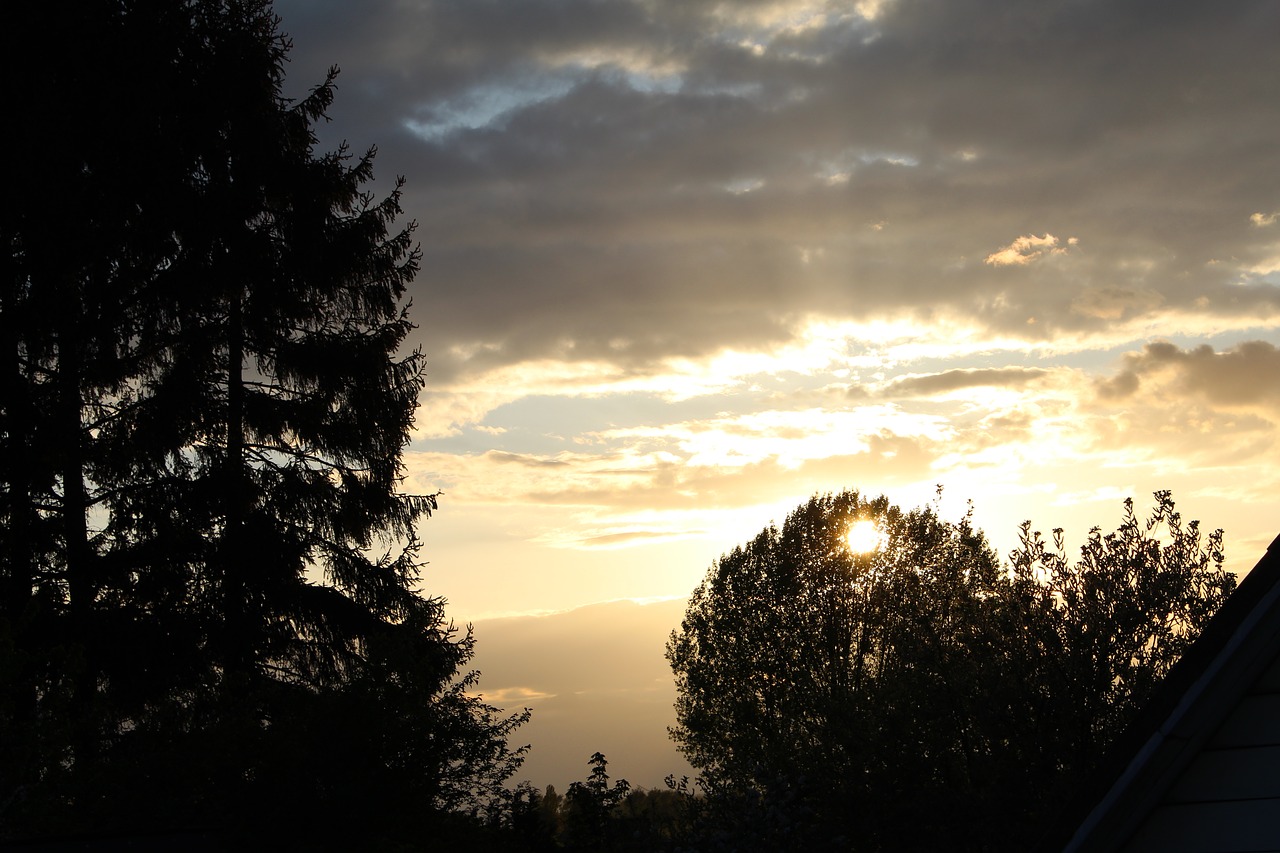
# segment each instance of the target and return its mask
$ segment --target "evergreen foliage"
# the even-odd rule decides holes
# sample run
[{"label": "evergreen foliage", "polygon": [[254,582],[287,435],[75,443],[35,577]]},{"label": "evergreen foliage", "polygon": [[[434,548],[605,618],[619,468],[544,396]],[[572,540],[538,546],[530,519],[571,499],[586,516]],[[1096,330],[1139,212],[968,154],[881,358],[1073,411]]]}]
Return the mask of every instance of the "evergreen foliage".
[{"label": "evergreen foliage", "polygon": [[403,461],[424,369],[420,352],[400,353],[411,325],[403,292],[419,267],[411,227],[395,230],[401,186],[379,201],[369,191],[375,151],[316,153],[315,126],[334,99],[337,70],[296,103],[282,96],[288,42],[265,0],[169,0],[157,3],[21,4],[7,16],[3,45],[16,139],[12,200],[0,216],[5,251],[0,310],[7,393],[0,414],[0,673],[0,832],[10,835],[208,824],[284,832],[283,814],[362,815],[394,836],[443,813],[494,807],[521,757],[505,740],[525,716],[504,717],[467,693],[471,637],[448,623],[441,600],[420,594],[418,524],[434,511],[436,497],[402,493]]}]

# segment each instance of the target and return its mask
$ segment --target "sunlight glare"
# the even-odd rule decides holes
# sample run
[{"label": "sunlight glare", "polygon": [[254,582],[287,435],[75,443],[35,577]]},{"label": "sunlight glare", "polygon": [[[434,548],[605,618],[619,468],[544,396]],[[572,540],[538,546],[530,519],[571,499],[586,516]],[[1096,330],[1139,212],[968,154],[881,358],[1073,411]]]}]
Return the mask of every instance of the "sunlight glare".
[{"label": "sunlight glare", "polygon": [[853,523],[847,532],[846,537],[850,550],[855,553],[864,554],[877,550],[882,544],[882,535],[876,523],[869,520],[862,520]]}]

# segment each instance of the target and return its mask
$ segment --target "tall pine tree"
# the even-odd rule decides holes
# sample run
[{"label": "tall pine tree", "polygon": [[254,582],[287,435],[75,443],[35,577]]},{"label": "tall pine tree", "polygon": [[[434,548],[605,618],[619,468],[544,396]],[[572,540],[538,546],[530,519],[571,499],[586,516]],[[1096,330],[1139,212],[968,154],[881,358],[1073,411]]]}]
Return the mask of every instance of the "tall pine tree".
[{"label": "tall pine tree", "polygon": [[[11,63],[58,32],[60,66],[8,68],[30,83],[19,104],[32,171],[21,179],[34,204],[5,211],[4,359],[17,391],[3,407],[5,564],[0,645],[8,688],[0,712],[7,754],[16,758],[0,796],[11,833],[74,817],[85,827],[151,821],[166,802],[170,822],[202,822],[216,813],[249,825],[253,815],[342,806],[378,819],[483,806],[520,762],[505,740],[524,716],[504,717],[466,693],[471,640],[447,623],[441,600],[420,594],[417,524],[435,508],[434,496],[402,494],[403,459],[424,370],[421,353],[399,354],[411,328],[403,293],[419,266],[409,227],[395,231],[400,185],[380,201],[367,192],[375,154],[317,153],[314,129],[333,99],[335,72],[296,103],[282,96],[287,43],[268,4],[259,0],[174,0],[153,4],[84,3],[52,20],[53,12],[25,8],[9,31]],[[85,111],[65,109],[84,97]]]}]

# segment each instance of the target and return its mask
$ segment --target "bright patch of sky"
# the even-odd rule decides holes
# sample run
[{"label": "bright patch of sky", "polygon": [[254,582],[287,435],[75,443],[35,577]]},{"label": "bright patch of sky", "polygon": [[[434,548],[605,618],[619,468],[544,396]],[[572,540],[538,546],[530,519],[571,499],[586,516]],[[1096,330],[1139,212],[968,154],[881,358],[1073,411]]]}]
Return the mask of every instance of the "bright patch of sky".
[{"label": "bright patch of sky", "polygon": [[533,74],[519,79],[480,85],[449,99],[433,103],[422,110],[423,116],[406,118],[403,124],[412,132],[426,140],[436,139],[454,131],[484,128],[499,121],[503,117],[528,106],[562,97],[572,89],[576,82],[573,75],[565,73],[557,74]]},{"label": "bright patch of sky", "polygon": [[736,195],[740,195],[754,191],[764,186],[765,180],[758,178],[738,178],[730,181],[724,184],[723,188],[730,193]]},{"label": "bright patch of sky", "polygon": [[886,3],[881,0],[865,0],[856,4],[852,13],[846,6],[824,0],[784,0],[780,2],[748,5],[724,3],[717,6],[712,15],[715,25],[715,37],[722,42],[739,47],[757,56],[770,54],[782,59],[818,64],[828,59],[832,50],[822,37],[841,32],[851,27],[861,30],[863,41],[875,38],[875,30],[870,24],[879,15]]},{"label": "bright patch of sky", "polygon": [[670,94],[681,90],[683,79],[679,73],[660,67],[631,66],[601,57],[583,55],[569,58],[555,65],[538,67],[516,77],[480,84],[452,97],[421,106],[418,115],[404,119],[404,127],[428,142],[459,130],[472,130],[501,125],[506,118],[532,106],[564,97],[584,81],[594,77],[641,92]]},{"label": "bright patch of sky", "polygon": [[857,155],[857,160],[864,165],[869,165],[880,162],[892,165],[914,167],[919,165],[919,159],[912,155],[906,153],[873,151],[874,152],[862,152]]},{"label": "bright patch of sky", "polygon": [[817,156],[811,159],[814,177],[830,185],[841,185],[847,183],[859,168],[883,164],[896,166],[917,167],[920,163],[919,158],[906,152],[857,150],[847,149],[830,156]]},{"label": "bright patch of sky", "polygon": [[657,440],[661,446],[674,440],[683,458],[683,464],[698,467],[740,467],[772,459],[785,468],[796,468],[803,462],[845,454],[869,452],[871,438],[887,434],[941,441],[953,435],[944,418],[907,412],[894,405],[874,405],[848,410],[811,409],[787,411],[765,411],[747,414],[722,416],[706,421],[669,425],[658,428],[638,428],[609,430],[601,435],[606,439],[630,438]]},{"label": "bright patch of sky", "polygon": [[552,61],[555,69],[571,71],[579,80],[596,74],[613,83],[623,85],[638,92],[672,94],[680,89],[684,79],[682,65],[655,60],[643,54],[628,54],[615,51],[587,51],[555,57]]}]

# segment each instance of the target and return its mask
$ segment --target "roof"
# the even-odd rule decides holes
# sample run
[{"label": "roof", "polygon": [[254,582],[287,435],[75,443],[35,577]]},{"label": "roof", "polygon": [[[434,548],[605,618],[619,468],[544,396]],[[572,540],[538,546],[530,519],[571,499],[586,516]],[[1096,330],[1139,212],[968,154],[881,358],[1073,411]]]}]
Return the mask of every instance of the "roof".
[{"label": "roof", "polygon": [[1255,567],[1244,578],[1158,688],[1151,699],[1116,742],[1076,802],[1041,845],[1041,849],[1080,853],[1118,849],[1133,833],[1273,659],[1280,653],[1280,536],[1276,538]]}]

